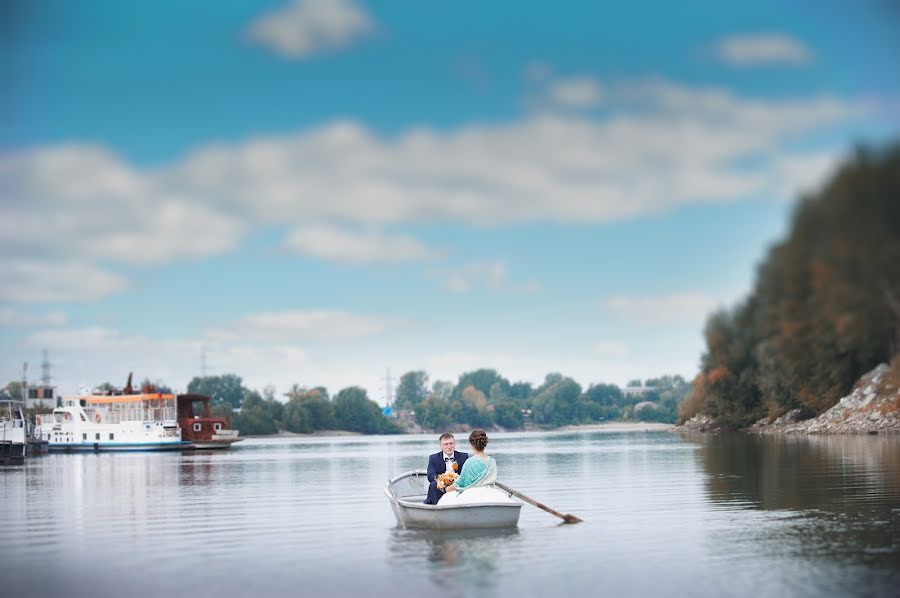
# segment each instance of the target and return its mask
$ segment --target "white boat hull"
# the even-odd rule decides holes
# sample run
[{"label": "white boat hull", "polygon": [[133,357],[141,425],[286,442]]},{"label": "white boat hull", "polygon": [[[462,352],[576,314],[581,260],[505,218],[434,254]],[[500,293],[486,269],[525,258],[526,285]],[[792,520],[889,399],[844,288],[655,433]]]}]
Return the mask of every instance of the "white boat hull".
[{"label": "white boat hull", "polygon": [[190,443],[183,440],[175,416],[175,395],[154,394],[90,396],[64,400],[63,405],[54,409],[51,414],[43,414],[36,417],[37,439],[47,442],[47,450],[51,452],[144,451],[179,450],[190,448]]},{"label": "white boat hull", "polygon": [[428,481],[426,471],[416,470],[401,475],[389,481],[385,486],[384,491],[389,501],[399,524],[404,527],[413,527],[433,529],[484,529],[513,528],[517,526],[522,504],[504,498],[495,502],[484,502],[443,505],[425,505],[424,501],[427,494]]}]

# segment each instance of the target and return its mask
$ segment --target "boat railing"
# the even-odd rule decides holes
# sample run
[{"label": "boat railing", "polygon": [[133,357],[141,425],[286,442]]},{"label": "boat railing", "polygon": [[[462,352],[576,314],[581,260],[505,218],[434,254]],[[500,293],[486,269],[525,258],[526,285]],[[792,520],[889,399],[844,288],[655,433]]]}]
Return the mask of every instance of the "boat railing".
[{"label": "boat railing", "polygon": [[141,407],[130,407],[122,408],[115,407],[104,409],[93,409],[89,415],[93,422],[98,420],[104,423],[117,423],[138,421],[141,422],[172,421],[176,421],[176,411],[174,407],[170,408],[155,408],[145,409]]}]

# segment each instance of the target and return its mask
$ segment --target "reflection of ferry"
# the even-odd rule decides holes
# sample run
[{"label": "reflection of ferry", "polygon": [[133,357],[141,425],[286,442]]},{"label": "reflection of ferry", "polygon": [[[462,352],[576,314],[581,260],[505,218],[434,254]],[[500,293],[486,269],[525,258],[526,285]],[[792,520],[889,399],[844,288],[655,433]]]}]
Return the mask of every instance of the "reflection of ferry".
[{"label": "reflection of ferry", "polygon": [[35,416],[40,439],[48,441],[49,451],[102,450],[175,450],[185,447],[176,419],[176,398],[174,394],[155,392],[132,393],[129,385],[123,394],[102,395],[98,394],[63,399],[62,406],[55,408],[50,415]]},{"label": "reflection of ferry", "polygon": [[26,436],[26,422],[22,409],[22,402],[3,396],[0,400],[0,462],[7,462],[24,460],[27,445]]},{"label": "reflection of ferry", "polygon": [[227,448],[232,444],[244,440],[238,436],[238,430],[227,429],[227,421],[223,418],[213,417],[210,412],[210,398],[202,395],[192,394],[182,394],[177,396],[178,404],[178,422],[181,428],[183,439],[191,443],[192,448],[202,449]]}]

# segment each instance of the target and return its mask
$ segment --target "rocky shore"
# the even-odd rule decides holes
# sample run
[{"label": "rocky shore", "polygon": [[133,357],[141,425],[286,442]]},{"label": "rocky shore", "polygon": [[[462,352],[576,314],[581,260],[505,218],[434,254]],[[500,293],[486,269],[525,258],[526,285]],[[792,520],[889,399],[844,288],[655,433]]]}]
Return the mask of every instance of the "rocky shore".
[{"label": "rocky shore", "polygon": [[[771,421],[767,418],[761,419],[747,429],[752,432],[760,433],[809,434],[863,434],[900,433],[900,358],[895,358],[890,365],[882,364],[863,376],[857,383],[849,395],[845,396],[829,410],[814,418],[802,419],[800,409],[791,411]],[[675,429],[681,431],[715,432],[723,428],[712,418],[705,415],[698,415]]]}]

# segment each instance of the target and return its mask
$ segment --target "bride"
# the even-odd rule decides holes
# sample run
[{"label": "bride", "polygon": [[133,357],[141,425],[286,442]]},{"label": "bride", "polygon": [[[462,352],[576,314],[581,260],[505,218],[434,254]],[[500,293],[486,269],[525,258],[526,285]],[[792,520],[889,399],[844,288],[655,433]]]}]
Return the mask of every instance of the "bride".
[{"label": "bride", "polygon": [[[501,492],[493,486],[497,478],[497,468],[495,460],[483,451],[489,442],[485,430],[476,429],[469,435],[469,441],[473,451],[462,467],[459,477],[454,484],[447,487],[446,492],[439,500],[438,505],[458,504],[476,502],[496,502]],[[502,498],[510,500],[504,493]]]}]

